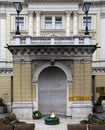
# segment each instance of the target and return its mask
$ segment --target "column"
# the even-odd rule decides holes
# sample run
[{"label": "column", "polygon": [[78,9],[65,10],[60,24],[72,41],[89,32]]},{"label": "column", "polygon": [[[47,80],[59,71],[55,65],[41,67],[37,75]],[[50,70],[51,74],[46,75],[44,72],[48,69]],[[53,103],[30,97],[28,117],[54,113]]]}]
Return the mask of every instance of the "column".
[{"label": "column", "polygon": [[70,36],[70,17],[71,11],[66,11],[66,36]]},{"label": "column", "polygon": [[[101,45],[100,54],[100,58],[101,60],[105,60],[105,35],[104,37],[105,31],[105,13],[101,13],[101,17],[100,22],[100,24],[98,20],[97,26],[99,23],[100,25],[100,44],[101,42],[100,47]],[[97,31],[98,33],[98,29],[97,27]],[[98,34],[97,33],[97,35],[98,35]]]},{"label": "column", "polygon": [[40,15],[41,11],[36,11],[36,36],[40,36]]},{"label": "column", "polygon": [[76,35],[78,35],[78,13],[79,12],[75,11],[73,13],[74,18],[73,16],[73,33],[74,37]]},{"label": "column", "polygon": [[29,35],[32,36],[33,36],[34,29],[33,24],[33,12],[31,11],[29,11]]},{"label": "column", "polygon": [[1,39],[0,41],[1,43],[0,42],[1,46],[0,55],[0,59],[1,61],[5,61],[6,59],[6,48],[4,48],[6,45],[6,13],[1,13],[3,14],[0,14],[1,21],[0,28],[1,29],[0,34],[0,39]]},{"label": "column", "polygon": [[55,29],[55,16],[52,16],[52,29]]}]

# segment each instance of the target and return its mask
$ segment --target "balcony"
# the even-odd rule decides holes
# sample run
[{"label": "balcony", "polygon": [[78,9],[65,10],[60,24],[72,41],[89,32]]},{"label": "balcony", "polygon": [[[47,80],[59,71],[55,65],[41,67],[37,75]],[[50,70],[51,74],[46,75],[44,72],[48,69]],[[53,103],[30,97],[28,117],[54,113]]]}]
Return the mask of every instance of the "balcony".
[{"label": "balcony", "polygon": [[72,59],[79,60],[84,59],[92,61],[91,60],[91,59],[93,52],[97,49],[97,45],[93,45],[91,37],[86,35],[87,36],[79,37],[81,36],[67,37],[59,37],[55,36],[47,37],[39,37],[23,36],[17,35],[13,37],[15,38],[14,39],[13,44],[7,46],[6,48],[12,53],[13,57],[13,62],[19,62],[22,60],[24,60],[26,62],[30,62],[36,60],[51,60],[49,61],[58,60],[74,60]]},{"label": "balcony", "polygon": [[38,37],[24,36],[17,36],[19,35],[15,36],[14,37],[13,45],[92,45],[93,43],[91,37],[92,36],[78,36],[70,37],[72,36],[68,37],[60,37],[56,36],[46,37]]}]

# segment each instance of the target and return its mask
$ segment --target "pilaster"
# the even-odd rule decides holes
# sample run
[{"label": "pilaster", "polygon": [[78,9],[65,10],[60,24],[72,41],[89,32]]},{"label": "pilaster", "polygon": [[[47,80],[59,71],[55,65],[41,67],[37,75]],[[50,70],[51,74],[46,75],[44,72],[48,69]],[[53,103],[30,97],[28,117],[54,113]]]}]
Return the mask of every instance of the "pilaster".
[{"label": "pilaster", "polygon": [[32,28],[34,28],[33,25],[33,11],[30,11],[28,12],[29,16],[29,35],[32,36],[33,36],[34,29]]},{"label": "pilaster", "polygon": [[36,15],[36,36],[40,36],[40,17],[41,11],[35,11]]},{"label": "pilaster", "polygon": [[3,61],[7,60],[6,59],[6,49],[4,48],[6,45],[6,13],[1,13],[0,16],[1,22],[0,27],[1,31],[0,32],[1,42],[0,40],[1,44],[1,50],[0,53],[1,51],[0,55],[0,59]]},{"label": "pilaster", "polygon": [[71,11],[68,11],[67,9],[66,14],[66,36],[70,36],[70,19]]},{"label": "pilaster", "polygon": [[100,15],[101,19],[100,23],[101,21],[100,26],[101,26],[100,31],[100,38],[101,40],[100,39],[101,46],[101,50],[100,54],[101,52],[100,57],[101,60],[105,60],[105,36],[102,34],[105,34],[105,13],[101,13],[101,17]]},{"label": "pilaster", "polygon": [[73,33],[74,37],[76,35],[78,35],[78,12],[77,11],[73,11]]}]

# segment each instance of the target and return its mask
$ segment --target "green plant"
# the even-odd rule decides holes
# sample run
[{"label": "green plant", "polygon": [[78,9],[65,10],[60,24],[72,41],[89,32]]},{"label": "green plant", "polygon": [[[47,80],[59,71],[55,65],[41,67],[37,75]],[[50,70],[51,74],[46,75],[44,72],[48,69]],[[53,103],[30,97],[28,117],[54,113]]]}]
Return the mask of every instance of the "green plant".
[{"label": "green plant", "polygon": [[26,122],[20,121],[17,119],[13,121],[12,120],[10,124],[16,124],[21,125],[22,124],[26,124]]},{"label": "green plant", "polygon": [[0,106],[6,106],[3,102],[3,100],[0,96]]},{"label": "green plant", "polygon": [[15,125],[19,124],[17,125],[26,124],[26,122],[21,121],[17,119],[15,113],[11,114],[9,114],[4,117],[5,118],[0,119],[0,124],[17,124]]},{"label": "green plant", "polygon": [[33,112],[33,119],[40,119],[42,116],[40,111],[38,110],[37,110]]},{"label": "green plant", "polygon": [[95,104],[97,106],[102,106],[102,97],[100,96]]},{"label": "green plant", "polygon": [[3,104],[3,100],[4,99],[0,98],[0,106],[4,105]]},{"label": "green plant", "polygon": [[80,124],[93,124],[93,121],[91,120],[82,120],[81,119]]},{"label": "green plant", "polygon": [[99,124],[104,125],[105,125],[105,119],[102,119],[99,123]]},{"label": "green plant", "polygon": [[92,116],[93,117],[98,119],[100,118],[95,115],[95,114],[91,114]]}]

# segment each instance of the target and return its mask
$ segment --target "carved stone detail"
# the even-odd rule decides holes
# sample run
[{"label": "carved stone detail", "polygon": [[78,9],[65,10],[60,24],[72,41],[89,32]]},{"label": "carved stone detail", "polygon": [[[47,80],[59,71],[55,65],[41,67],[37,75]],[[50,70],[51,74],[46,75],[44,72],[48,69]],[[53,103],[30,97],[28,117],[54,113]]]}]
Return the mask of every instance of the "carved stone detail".
[{"label": "carved stone detail", "polygon": [[6,17],[6,13],[0,13],[0,18],[5,19]]},{"label": "carved stone detail", "polygon": [[105,75],[105,67],[93,67],[92,70],[92,75]]},{"label": "carved stone detail", "polygon": [[13,73],[13,68],[0,68],[0,75],[9,75],[10,76],[11,75],[12,77]]},{"label": "carved stone detail", "polygon": [[100,14],[101,18],[101,19],[105,18],[105,13],[103,12]]},{"label": "carved stone detail", "polygon": [[34,12],[32,11],[28,11],[29,16],[33,16],[34,14]]},{"label": "carved stone detail", "polygon": [[13,55],[14,62],[18,60],[24,59],[22,60],[29,62],[27,61],[38,60],[52,60],[50,59],[57,60],[79,60],[83,59],[87,60],[91,60],[92,55],[93,53],[96,49],[96,45],[90,45],[86,46],[82,45],[77,46],[76,44],[76,46],[72,45],[66,45],[68,46],[62,45],[56,46],[48,45],[50,46],[39,45],[33,46],[35,45],[31,46],[33,45],[27,46],[14,46],[10,45],[9,47],[8,45],[8,48],[11,52]]}]

